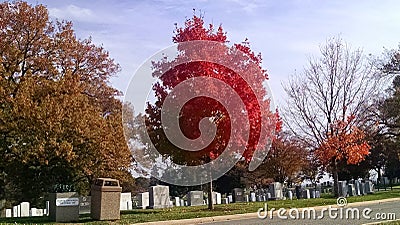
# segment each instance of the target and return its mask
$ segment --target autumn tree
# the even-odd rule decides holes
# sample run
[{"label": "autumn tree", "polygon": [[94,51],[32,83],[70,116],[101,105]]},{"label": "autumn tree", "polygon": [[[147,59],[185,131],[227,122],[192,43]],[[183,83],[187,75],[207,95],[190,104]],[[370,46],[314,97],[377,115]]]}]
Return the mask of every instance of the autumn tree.
[{"label": "autumn tree", "polygon": [[[329,142],[337,137],[338,128],[343,124],[350,129],[345,132],[338,132],[344,134],[348,132],[352,133],[351,129],[361,129],[368,111],[368,107],[379,89],[380,82],[375,73],[374,67],[370,64],[359,48],[354,50],[339,38],[332,38],[324,45],[320,46],[321,58],[310,58],[308,66],[299,74],[293,76],[289,82],[284,88],[288,96],[287,107],[284,112],[285,122],[292,132],[299,137],[311,149],[320,149],[320,151],[321,160],[326,162],[327,159],[331,159],[335,152],[344,150],[323,147]],[[350,148],[344,152],[346,157],[338,157],[342,160],[348,160],[349,163],[357,163],[369,152],[365,149],[361,148]],[[337,195],[337,183],[338,179],[336,176],[334,187],[335,192]],[[348,159],[347,156],[356,155],[356,160]],[[351,143],[342,143],[345,145],[350,144],[354,141],[349,139],[343,139]],[[361,131],[354,130],[358,135],[356,136],[362,137]],[[349,116],[353,118],[349,122],[347,119]],[[357,139],[356,143],[362,139]],[[321,149],[325,149],[328,151],[322,151]],[[334,165],[335,160],[331,161]]]},{"label": "autumn tree", "polygon": [[2,158],[0,168],[1,178],[5,184],[7,198],[19,201],[26,200],[35,204],[56,184],[74,185],[78,191],[87,193],[93,179],[100,176],[115,177],[124,181],[129,179],[132,159],[124,138],[121,120],[122,104],[116,97],[121,94],[109,85],[109,78],[118,72],[119,67],[102,47],[95,46],[90,39],[79,39],[75,36],[71,22],[50,22],[46,7],[42,5],[31,6],[24,1],[0,3],[0,157]]},{"label": "autumn tree", "polygon": [[[268,78],[266,71],[261,68],[261,55],[256,55],[250,48],[249,42],[245,42],[228,47],[226,34],[221,25],[215,29],[213,25],[205,26],[202,16],[195,16],[185,21],[184,27],[177,27],[172,41],[177,44],[179,55],[175,58],[153,63],[154,69],[153,76],[159,79],[154,88],[156,99],[155,103],[150,104],[146,111],[148,115],[147,123],[150,136],[158,151],[162,154],[168,156],[176,163],[190,166],[201,165],[217,158],[220,156],[232,138],[234,148],[245,148],[243,158],[250,163],[263,130],[270,134],[274,129],[274,123],[270,122],[270,126],[262,127],[262,120],[274,121],[276,117],[275,113],[270,111],[270,101],[266,90],[263,84]],[[244,105],[247,116],[243,116],[243,111],[231,115],[221,102],[209,97],[201,96],[191,99],[185,103],[179,113],[179,126],[185,136],[190,139],[195,139],[201,137],[199,125],[203,118],[209,118],[209,122],[215,125],[217,129],[214,138],[209,145],[198,151],[187,151],[171,143],[166,136],[161,121],[161,111],[167,97],[173,90],[177,86],[185,81],[189,81],[193,78],[214,78],[226,84],[237,93]],[[231,103],[237,108],[239,107],[226,92],[221,90],[218,85],[211,84],[205,87],[208,93],[217,95]],[[198,40],[209,41],[210,45],[214,44],[213,52],[205,52],[203,47],[183,48],[184,43]],[[235,66],[253,75],[246,80],[236,71],[214,62],[218,60],[232,61],[234,59]],[[246,122],[249,123],[250,132],[248,142],[242,137],[231,138],[236,134],[244,131]],[[203,55],[205,59],[201,61],[189,60],[184,63],[178,63],[185,59],[190,59],[199,55]],[[213,208],[211,197],[212,182],[209,184],[208,195],[210,200],[209,209]],[[183,93],[175,93],[174,98],[182,97]],[[255,92],[261,93],[262,98],[258,100]],[[196,91],[195,85],[187,91]],[[231,133],[232,126],[237,130]]]}]

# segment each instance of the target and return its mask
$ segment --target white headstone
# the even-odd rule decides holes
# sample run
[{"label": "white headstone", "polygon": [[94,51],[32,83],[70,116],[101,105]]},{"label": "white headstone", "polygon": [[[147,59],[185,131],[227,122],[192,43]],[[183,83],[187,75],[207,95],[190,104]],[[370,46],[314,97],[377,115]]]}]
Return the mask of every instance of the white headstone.
[{"label": "white headstone", "polygon": [[252,202],[256,202],[256,193],[252,192],[250,194],[250,201]]},{"label": "white headstone", "polygon": [[175,197],[175,206],[180,206],[180,198],[179,197]]},{"label": "white headstone", "polygon": [[231,203],[233,202],[233,196],[232,195],[228,195],[227,198],[228,198],[228,202]]},{"label": "white headstone", "polygon": [[288,197],[291,201],[293,198],[293,192],[289,190],[288,193]]},{"label": "white headstone", "polygon": [[149,189],[149,207],[154,209],[157,208],[165,208],[170,207],[170,205],[169,186],[159,185],[155,186],[151,186]]},{"label": "white headstone", "polygon": [[50,202],[48,201],[46,201],[46,208],[44,214],[47,216],[49,216]]},{"label": "white headstone", "polygon": [[16,205],[18,206],[13,206],[13,217],[20,217],[20,205]]},{"label": "white headstone", "polygon": [[12,217],[12,209],[6,209],[6,216],[5,214],[6,218],[8,218]]},{"label": "white headstone", "polygon": [[127,193],[121,193],[120,202],[120,210],[132,210],[132,200],[131,193],[129,192]]},{"label": "white headstone", "polygon": [[29,217],[30,215],[30,203],[28,202],[22,202],[20,205],[20,216],[23,217]]},{"label": "white headstone", "polygon": [[180,206],[185,206],[185,202],[182,198],[180,201]]},{"label": "white headstone", "polygon": [[216,192],[216,204],[221,204],[222,202],[221,197],[221,193]]},{"label": "white headstone", "polygon": [[303,192],[303,196],[301,196],[305,199],[309,199],[310,197],[310,193],[309,189],[304,189]]},{"label": "white headstone", "polygon": [[139,193],[137,197],[138,199],[138,207],[141,207],[143,209],[147,209],[145,208],[149,206],[149,192],[145,192],[143,193]]}]

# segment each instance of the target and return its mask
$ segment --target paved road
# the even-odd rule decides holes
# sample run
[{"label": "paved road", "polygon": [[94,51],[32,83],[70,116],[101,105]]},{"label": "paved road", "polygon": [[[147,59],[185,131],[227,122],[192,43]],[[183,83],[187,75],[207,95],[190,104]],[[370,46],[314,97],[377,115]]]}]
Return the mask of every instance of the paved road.
[{"label": "paved road", "polygon": [[[301,224],[314,225],[324,224],[328,225],[341,224],[363,224],[384,221],[383,219],[377,219],[380,218],[386,217],[386,220],[391,219],[400,219],[400,201],[394,201],[390,202],[385,202],[370,204],[365,202],[361,205],[355,205],[351,204],[343,208],[342,209],[342,216],[340,219],[340,207],[332,207],[331,215],[334,218],[335,213],[334,208],[338,209],[336,219],[332,219],[329,214],[328,209],[326,207],[321,220],[317,217],[321,217],[322,211],[321,207],[315,209],[317,219],[308,219],[308,212],[305,211],[305,219],[302,219],[302,209],[299,209],[299,215],[300,219],[293,219],[289,218],[289,212],[285,212],[289,219],[280,219],[276,213],[270,219],[270,213],[266,219],[253,218],[240,220],[233,220],[211,223],[204,223],[208,225],[247,225],[270,224],[284,225],[287,224]],[[357,213],[356,208],[359,211],[360,219],[353,219],[352,214],[353,211],[355,216]],[[291,211],[292,215],[296,217],[296,211]],[[370,217],[370,219],[363,216],[363,210],[365,215]],[[346,210],[348,215],[346,220]],[[353,209],[355,210],[350,210],[349,208]]]}]

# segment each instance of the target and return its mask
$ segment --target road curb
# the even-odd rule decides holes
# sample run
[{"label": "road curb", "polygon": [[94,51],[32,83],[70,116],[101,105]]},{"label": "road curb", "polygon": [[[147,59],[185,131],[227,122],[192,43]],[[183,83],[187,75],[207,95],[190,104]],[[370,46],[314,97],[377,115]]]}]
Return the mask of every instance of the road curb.
[{"label": "road curb", "polygon": [[[158,221],[141,223],[137,223],[134,225],[179,225],[198,224],[216,222],[220,222],[233,220],[246,219],[258,218],[257,213],[258,212],[253,212],[255,213],[238,214],[209,217],[196,218],[188,219],[176,220]],[[353,207],[374,204],[380,204],[386,202],[396,201],[400,201],[400,198],[391,198],[387,199],[378,200],[359,202],[350,203],[345,207]],[[322,206],[318,206],[306,207],[307,208],[313,208],[317,210],[323,208],[336,206],[337,208],[337,205],[326,205]],[[303,208],[298,208],[301,209],[305,209]],[[273,213],[277,213],[276,211]]]}]

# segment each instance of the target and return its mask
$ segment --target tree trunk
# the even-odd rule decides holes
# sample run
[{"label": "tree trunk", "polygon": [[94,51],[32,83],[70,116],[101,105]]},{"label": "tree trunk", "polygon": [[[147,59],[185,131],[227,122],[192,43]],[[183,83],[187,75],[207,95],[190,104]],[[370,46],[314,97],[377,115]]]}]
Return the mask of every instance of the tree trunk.
[{"label": "tree trunk", "polygon": [[333,165],[333,176],[334,180],[333,189],[334,195],[336,198],[339,197],[339,185],[338,187],[339,183],[338,172],[337,164],[336,160],[334,160]]},{"label": "tree trunk", "polygon": [[212,179],[209,183],[208,188],[208,209],[210,210],[214,210],[213,197],[212,190],[213,192],[212,188],[213,190]]}]

